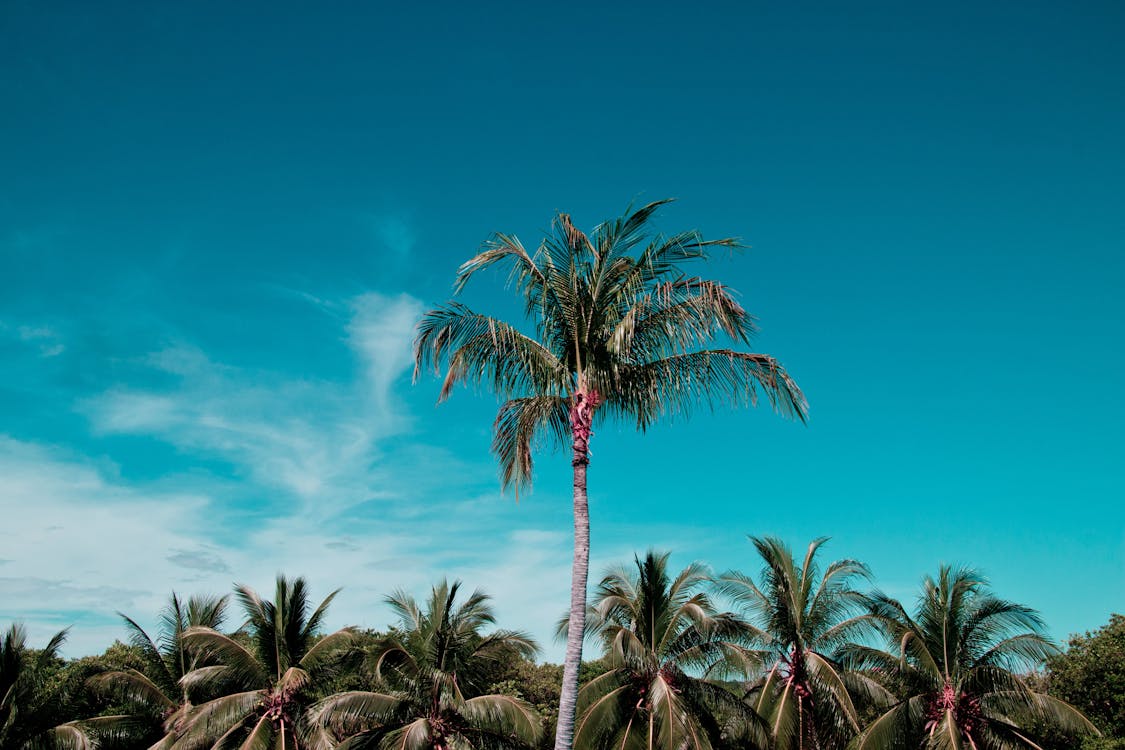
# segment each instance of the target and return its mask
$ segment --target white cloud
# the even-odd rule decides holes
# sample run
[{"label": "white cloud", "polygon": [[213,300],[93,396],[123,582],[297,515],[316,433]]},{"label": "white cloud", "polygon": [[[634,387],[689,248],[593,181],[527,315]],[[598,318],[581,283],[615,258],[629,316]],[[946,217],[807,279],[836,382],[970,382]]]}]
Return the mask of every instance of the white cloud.
[{"label": "white cloud", "polygon": [[246,370],[214,362],[195,347],[180,343],[149,354],[142,361],[147,367],[177,376],[179,384],[170,389],[117,388],[84,401],[81,406],[98,434],[149,435],[184,450],[224,460],[248,474],[255,483],[291,495],[306,505],[337,510],[385,494],[375,483],[372,468],[378,456],[379,441],[402,430],[405,417],[390,394],[394,385],[410,368],[414,324],[421,314],[421,303],[406,294],[392,297],[368,293],[352,301],[346,341],[357,356],[364,378],[351,382],[315,381],[268,372]]},{"label": "white cloud", "polygon": [[20,325],[13,327],[0,320],[0,332],[10,331],[18,341],[34,349],[41,357],[46,358],[56,357],[66,351],[66,347],[59,332],[47,325]]},{"label": "white cloud", "polygon": [[113,613],[121,610],[151,628],[169,593],[228,592],[236,581],[270,595],[275,574],[304,575],[318,600],[335,587],[344,587],[330,611],[329,626],[386,627],[392,620],[381,600],[398,587],[422,595],[439,577],[462,578],[467,588],[481,587],[493,595],[502,626],[530,630],[557,660],[562,654],[551,640],[555,620],[565,607],[569,585],[569,534],[532,528],[503,532],[497,518],[512,526],[522,518],[514,507],[497,499],[494,513],[428,500],[432,518],[390,521],[378,515],[351,518],[344,534],[332,520],[304,512],[274,515],[239,525],[232,535],[220,534],[240,510],[223,502],[224,485],[200,483],[188,490],[189,478],[175,477],[144,485],[124,481],[113,464],[95,463],[53,447],[0,437],[0,512],[7,521],[0,531],[5,560],[0,570],[0,621],[25,620],[35,643],[42,643],[60,628],[73,624],[65,652],[73,655],[98,652],[125,634]]},{"label": "white cloud", "polygon": [[[468,463],[445,450],[403,438],[412,418],[397,396],[408,382],[414,326],[423,308],[413,297],[367,294],[350,301],[342,339],[356,356],[356,377],[350,381],[315,380],[231,366],[186,343],[164,347],[135,361],[156,385],[142,387],[128,382],[78,403],[98,436],[136,435],[173,446],[191,468],[138,482],[111,459],[93,460],[61,447],[0,436],[0,513],[7,521],[0,530],[0,621],[23,619],[37,644],[62,627],[74,623],[66,651],[72,655],[99,651],[124,634],[113,613],[121,610],[150,627],[170,593],[228,592],[237,580],[269,595],[277,573],[305,576],[317,598],[342,585],[327,624],[383,628],[392,621],[381,600],[399,587],[422,596],[439,577],[458,578],[493,595],[502,626],[530,630],[556,660],[562,656],[551,640],[555,621],[569,599],[570,534],[536,528],[543,520],[534,507],[499,497],[498,489],[468,497],[465,487],[493,481],[494,468],[483,453],[479,463]],[[207,471],[200,459],[229,464],[234,478]],[[394,450],[393,472],[385,454]]]}]

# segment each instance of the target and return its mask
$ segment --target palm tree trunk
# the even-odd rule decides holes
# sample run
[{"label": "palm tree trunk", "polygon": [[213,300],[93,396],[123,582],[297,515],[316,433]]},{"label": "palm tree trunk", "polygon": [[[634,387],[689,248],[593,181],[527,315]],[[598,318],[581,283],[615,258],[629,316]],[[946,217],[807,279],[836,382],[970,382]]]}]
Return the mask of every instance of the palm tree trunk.
[{"label": "palm tree trunk", "polygon": [[562,684],[554,750],[572,750],[578,686],[578,675],[581,663],[586,610],[586,594],[588,575],[590,543],[588,501],[586,488],[588,463],[588,443],[594,410],[585,404],[581,393],[570,411],[573,437],[573,499],[574,521],[574,551],[572,569],[571,598]]}]

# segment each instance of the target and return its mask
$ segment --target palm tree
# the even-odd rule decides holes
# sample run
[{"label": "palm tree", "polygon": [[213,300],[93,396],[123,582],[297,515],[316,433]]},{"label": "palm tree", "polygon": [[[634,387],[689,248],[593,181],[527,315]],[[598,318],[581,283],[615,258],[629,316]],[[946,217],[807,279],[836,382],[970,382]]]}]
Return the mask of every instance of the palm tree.
[{"label": "palm tree", "polygon": [[870,577],[867,566],[850,558],[832,562],[822,572],[815,556],[827,539],[816,539],[808,546],[803,562],[797,564],[789,548],[779,539],[750,537],[763,563],[759,585],[743,573],[729,572],[720,577],[719,589],[748,610],[768,654],[766,674],[750,693],[756,712],[768,721],[775,748],[782,750],[793,748],[842,748],[859,730],[859,716],[853,697],[856,693],[869,700],[890,699],[885,690],[868,676],[845,670],[836,658],[837,651],[873,630],[873,618],[866,613],[867,597],[852,587],[856,580]]},{"label": "palm tree", "polygon": [[1074,707],[1033,689],[1022,674],[1043,664],[1045,658],[1058,650],[1043,634],[1043,622],[1035,611],[989,594],[986,582],[976,571],[941,566],[937,579],[925,578],[915,614],[910,616],[899,602],[879,593],[871,606],[894,650],[891,654],[860,646],[852,648],[855,661],[882,670],[900,692],[899,700],[866,728],[857,744],[858,750],[912,748],[995,750],[1040,747],[1024,727],[1038,721],[1070,733],[1096,732],[1092,724]]},{"label": "palm tree", "polygon": [[278,750],[296,750],[304,745],[304,712],[314,700],[316,687],[329,679],[342,653],[354,643],[354,633],[349,627],[322,637],[319,631],[329,605],[339,590],[331,592],[310,615],[306,583],[301,577],[290,581],[279,575],[273,602],[263,600],[250,587],[238,586],[236,595],[247,616],[248,642],[205,627],[187,628],[182,637],[189,653],[210,666],[198,666],[180,680],[185,690],[223,691],[223,695],[192,709],[185,720],[174,750],[188,750],[209,746],[216,749],[238,746],[246,750],[274,747]]},{"label": "palm tree", "polygon": [[188,673],[199,666],[199,654],[188,653],[183,636],[192,627],[218,629],[224,620],[228,597],[192,596],[184,603],[174,591],[169,602],[160,613],[158,637],[153,638],[133,619],[119,612],[130,632],[130,643],[141,655],[145,663],[144,671],[135,669],[115,670],[97,675],[89,680],[90,687],[98,694],[124,699],[139,710],[136,715],[113,717],[134,724],[154,716],[158,718],[164,738],[157,746],[163,748],[173,744],[193,704],[185,685],[179,681]]},{"label": "palm tree", "polygon": [[415,379],[424,368],[448,366],[439,398],[445,399],[457,383],[487,384],[506,400],[495,419],[492,449],[500,461],[502,486],[519,488],[531,481],[533,437],[544,434],[571,450],[575,534],[568,636],[555,749],[570,750],[584,627],[589,551],[589,521],[586,483],[593,423],[609,416],[631,421],[642,431],[661,417],[687,413],[699,399],[712,406],[754,404],[761,393],[779,413],[804,420],[807,406],[800,389],[773,357],[729,349],[703,349],[720,334],[746,344],[756,331],[753,317],[737,303],[731,290],[720,283],[684,274],[681,263],[706,259],[712,247],[739,247],[734,239],[705,240],[695,230],[667,236],[651,233],[650,220],[664,201],[656,201],[598,226],[590,237],[574,227],[568,214],[557,215],[551,232],[532,255],[514,235],[494,234],[478,254],[460,267],[454,290],[458,294],[475,273],[501,262],[512,266],[510,279],[525,303],[525,315],[535,326],[534,336],[524,334],[515,326],[452,302],[424,314],[415,342]]},{"label": "palm tree", "polygon": [[48,686],[46,671],[49,665],[58,658],[58,653],[66,637],[66,630],[56,633],[44,648],[36,653],[26,645],[26,628],[15,622],[4,634],[0,642],[0,748],[15,750],[88,750],[94,746],[93,739],[80,722],[74,721],[58,724],[62,712],[64,696],[59,691]]},{"label": "palm tree", "polygon": [[318,748],[330,749],[346,738],[345,745],[405,750],[468,748],[517,748],[536,744],[543,730],[540,720],[528,703],[507,695],[482,695],[490,669],[518,658],[533,658],[538,648],[525,634],[500,629],[486,635],[480,630],[495,623],[487,596],[477,590],[462,604],[455,604],[460,584],[443,581],[434,587],[424,610],[408,595],[400,591],[386,599],[399,616],[401,627],[380,646],[375,663],[375,677],[383,691],[352,691],[328,697],[314,709],[312,723],[320,728]]},{"label": "palm tree", "polygon": [[748,718],[737,697],[709,678],[741,677],[759,665],[759,654],[750,647],[755,634],[744,622],[729,613],[717,613],[703,587],[712,582],[704,565],[691,563],[671,581],[667,570],[668,554],[649,551],[643,559],[635,558],[635,572],[622,567],[610,571],[599,584],[590,607],[589,632],[601,639],[608,671],[587,683],[580,692],[575,744],[591,750],[626,747],[653,750],[707,750],[718,746],[722,730],[720,713],[734,726],[755,730],[760,745],[764,737],[760,727]]}]

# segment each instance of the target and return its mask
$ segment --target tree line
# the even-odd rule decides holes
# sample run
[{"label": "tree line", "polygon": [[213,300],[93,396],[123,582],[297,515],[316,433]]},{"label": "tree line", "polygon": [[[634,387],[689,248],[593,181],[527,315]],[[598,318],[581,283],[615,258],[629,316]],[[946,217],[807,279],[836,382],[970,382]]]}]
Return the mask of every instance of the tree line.
[{"label": "tree line", "polygon": [[[1125,618],[1117,616],[1099,632],[1074,637],[1065,653],[1051,642],[1036,611],[998,597],[974,569],[943,566],[924,580],[915,601],[904,604],[874,588],[869,569],[857,560],[822,561],[823,538],[813,541],[799,558],[777,538],[751,538],[762,566],[755,576],[733,570],[715,575],[701,562],[671,571],[668,554],[650,551],[607,572],[588,597],[583,637],[600,655],[581,665],[573,742],[578,749],[708,750],[726,748],[753,750],[956,748],[1060,748],[1109,750],[1125,747]],[[246,749],[540,750],[551,747],[560,699],[561,666],[535,662],[540,647],[525,633],[497,626],[488,595],[442,580],[420,601],[400,590],[386,597],[397,622],[383,633],[347,627],[328,634],[322,626],[336,591],[314,606],[303,579],[279,576],[271,599],[241,585],[229,596],[171,597],[153,634],[122,614],[127,643],[116,642],[101,655],[66,661],[58,656],[66,631],[35,650],[18,623],[7,629],[0,644],[0,750]],[[561,618],[558,637],[567,638],[570,618]]]}]

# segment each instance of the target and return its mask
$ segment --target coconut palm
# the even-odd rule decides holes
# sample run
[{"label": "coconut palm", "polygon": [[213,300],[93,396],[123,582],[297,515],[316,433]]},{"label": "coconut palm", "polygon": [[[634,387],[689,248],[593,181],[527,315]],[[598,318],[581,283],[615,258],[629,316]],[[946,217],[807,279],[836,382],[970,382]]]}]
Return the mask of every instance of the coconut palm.
[{"label": "coconut palm", "polygon": [[597,588],[590,607],[589,632],[601,640],[608,671],[587,683],[580,692],[575,744],[584,749],[641,748],[648,750],[706,750],[720,745],[724,719],[728,729],[751,730],[761,744],[765,737],[737,697],[711,678],[743,677],[760,664],[760,655],[750,647],[755,634],[743,621],[729,613],[717,613],[704,589],[712,581],[705,566],[693,562],[671,580],[667,569],[668,555],[649,551],[643,559],[635,557],[635,570],[622,567],[609,571]]},{"label": "coconut palm", "polygon": [[517,748],[535,744],[543,731],[540,719],[526,702],[510,696],[482,694],[491,669],[519,658],[533,658],[538,648],[525,634],[502,629],[482,634],[481,630],[495,623],[488,597],[477,590],[460,605],[456,601],[461,584],[443,581],[433,588],[424,609],[410,596],[400,591],[386,600],[399,616],[400,628],[379,647],[374,665],[378,690],[347,692],[328,697],[314,709],[312,721],[319,729],[317,748],[334,748],[342,739],[347,747],[448,750],[468,748]]},{"label": "coconut palm", "polygon": [[14,623],[4,634],[0,642],[0,748],[8,750],[88,750],[95,745],[94,738],[79,721],[59,723],[64,697],[59,690],[48,686],[45,671],[52,662],[58,659],[58,652],[66,638],[65,630],[54,635],[43,649],[37,652],[28,647],[26,630],[20,623]]},{"label": "coconut palm", "polygon": [[[182,636],[191,627],[218,629],[224,620],[227,597],[193,596],[183,602],[174,591],[168,603],[160,613],[158,637],[153,638],[133,619],[119,612],[129,631],[129,642],[140,654],[145,663],[144,670],[130,669],[109,671],[90,678],[89,685],[96,693],[121,699],[136,707],[136,715],[117,717],[124,723],[152,723],[153,718],[160,725],[164,739],[155,747],[166,747],[174,742],[192,706],[191,697],[180,679],[200,665],[199,654],[189,653]],[[106,723],[106,716],[98,720]]]},{"label": "coconut palm", "polygon": [[894,650],[889,654],[861,646],[853,647],[853,659],[883,671],[899,692],[899,700],[867,727],[856,745],[859,750],[911,748],[998,750],[1041,747],[1026,728],[1037,722],[1071,733],[1097,732],[1074,707],[1033,689],[1024,676],[1058,650],[1043,634],[1043,622],[1033,609],[997,598],[988,591],[985,579],[973,570],[941,566],[937,578],[925,578],[915,614],[911,617],[899,602],[881,593],[873,599],[872,608]]},{"label": "coconut palm", "polygon": [[650,220],[664,201],[656,201],[599,225],[589,237],[576,228],[567,214],[558,214],[549,234],[532,254],[512,235],[496,234],[459,270],[454,291],[458,294],[475,274],[500,262],[511,265],[511,279],[535,334],[523,334],[518,327],[452,302],[424,314],[415,343],[416,378],[423,368],[448,366],[439,398],[445,399],[458,382],[491,386],[504,400],[494,424],[493,450],[499,460],[503,487],[520,488],[531,480],[533,439],[543,435],[571,449],[575,534],[568,635],[555,750],[570,750],[586,607],[589,543],[587,474],[592,426],[608,416],[623,419],[643,430],[661,417],[687,414],[700,399],[711,406],[754,404],[761,393],[783,415],[804,419],[807,404],[797,385],[773,357],[730,349],[703,349],[721,334],[745,345],[756,331],[754,321],[724,284],[685,274],[682,264],[707,258],[711,247],[738,247],[734,239],[705,240],[695,230],[667,236],[651,232]]},{"label": "coconut palm", "polygon": [[271,747],[281,750],[294,750],[304,746],[304,712],[315,699],[315,689],[332,677],[341,655],[354,643],[354,633],[349,627],[321,637],[320,628],[329,605],[339,591],[332,591],[312,613],[304,578],[288,579],[278,576],[274,601],[265,601],[247,585],[236,588],[237,597],[248,618],[245,627],[249,639],[227,636],[210,627],[189,627],[181,637],[189,653],[208,665],[195,668],[180,680],[186,690],[221,691],[222,695],[191,709],[174,744],[175,750],[211,747],[218,750],[235,746],[248,750]]},{"label": "coconut palm", "polygon": [[768,721],[774,746],[780,750],[795,748],[842,748],[859,730],[859,714],[853,697],[888,700],[890,696],[880,685],[860,673],[848,671],[835,659],[837,652],[873,630],[873,617],[866,613],[867,597],[853,588],[856,582],[870,577],[867,566],[850,558],[831,562],[822,571],[816,555],[827,539],[813,540],[799,565],[783,541],[770,537],[750,537],[763,563],[758,584],[750,577],[737,572],[725,573],[719,580],[719,589],[744,607],[757,628],[768,657],[764,676],[748,695],[757,713]]}]

